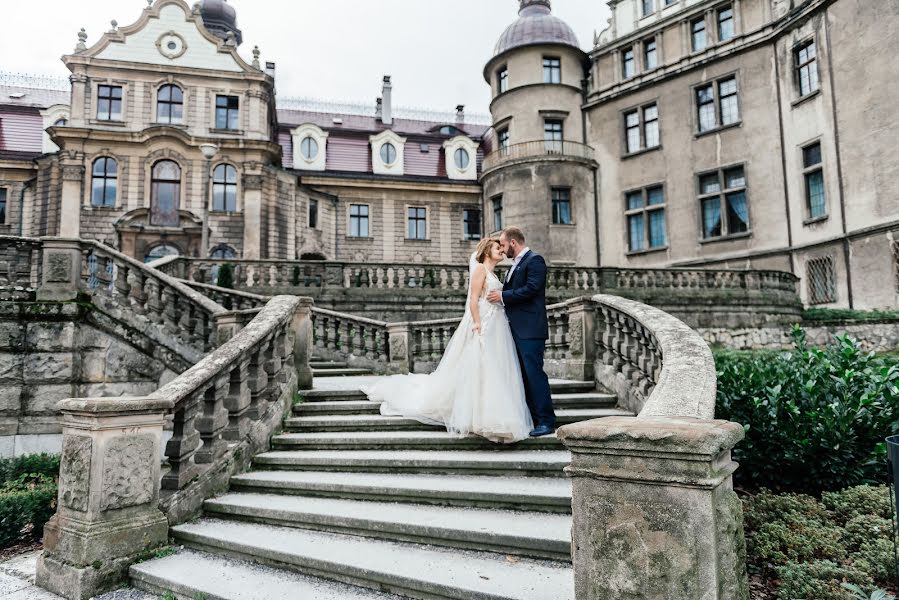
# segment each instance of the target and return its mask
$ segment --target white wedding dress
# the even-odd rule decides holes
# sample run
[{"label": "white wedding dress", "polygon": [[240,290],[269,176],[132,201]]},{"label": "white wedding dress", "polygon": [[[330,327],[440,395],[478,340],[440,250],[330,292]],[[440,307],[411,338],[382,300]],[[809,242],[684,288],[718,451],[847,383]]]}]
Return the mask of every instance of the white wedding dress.
[{"label": "white wedding dress", "polygon": [[[430,374],[399,375],[385,378],[362,391],[373,401],[382,402],[380,409],[382,415],[401,416],[429,424],[445,426],[448,431],[462,436],[475,434],[497,443],[511,443],[527,438],[533,427],[532,418],[526,404],[522,374],[509,324],[503,307],[487,302],[487,294],[493,290],[502,290],[503,285],[493,273],[488,271],[485,285],[478,302],[482,333],[473,333],[473,319],[467,302],[465,314],[450,341],[436,370]],[[479,265],[472,259],[471,272]]]}]

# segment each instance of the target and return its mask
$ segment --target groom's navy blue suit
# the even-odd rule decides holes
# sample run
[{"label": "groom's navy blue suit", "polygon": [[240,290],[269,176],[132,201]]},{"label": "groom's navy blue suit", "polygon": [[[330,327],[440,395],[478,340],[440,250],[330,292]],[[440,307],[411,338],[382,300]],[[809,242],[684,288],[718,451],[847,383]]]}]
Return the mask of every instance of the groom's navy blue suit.
[{"label": "groom's navy blue suit", "polygon": [[529,251],[522,258],[509,279],[504,284],[502,298],[510,325],[523,374],[527,403],[534,419],[536,428],[542,425],[555,428],[555,420],[548,378],[544,371],[544,356],[548,330],[545,295],[547,267],[543,257]]}]

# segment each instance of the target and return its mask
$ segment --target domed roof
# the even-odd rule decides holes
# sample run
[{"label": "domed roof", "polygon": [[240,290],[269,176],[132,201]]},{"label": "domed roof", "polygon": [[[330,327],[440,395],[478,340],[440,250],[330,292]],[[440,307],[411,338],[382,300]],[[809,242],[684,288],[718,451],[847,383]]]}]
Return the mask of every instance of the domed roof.
[{"label": "domed roof", "polygon": [[201,7],[201,15],[205,26],[210,32],[219,37],[226,39],[229,33],[234,35],[235,42],[239,46],[242,42],[242,32],[238,29],[236,11],[233,7],[227,4],[227,0],[203,0]]},{"label": "domed roof", "polygon": [[576,35],[569,25],[551,13],[551,5],[550,0],[520,0],[519,18],[506,29],[495,46],[494,57],[515,48],[538,44],[558,44],[570,46],[580,49]]}]

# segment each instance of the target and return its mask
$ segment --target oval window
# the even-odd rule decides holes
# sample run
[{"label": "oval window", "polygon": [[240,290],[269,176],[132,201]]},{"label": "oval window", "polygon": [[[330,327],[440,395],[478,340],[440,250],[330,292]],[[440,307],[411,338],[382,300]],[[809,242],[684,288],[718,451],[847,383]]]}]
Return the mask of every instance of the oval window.
[{"label": "oval window", "polygon": [[319,148],[318,143],[313,137],[305,137],[301,143],[301,154],[305,160],[310,161],[314,160],[317,156]]},{"label": "oval window", "polygon": [[388,142],[382,145],[380,150],[380,154],[382,161],[385,165],[392,165],[396,161],[397,157],[397,151],[394,145]]},{"label": "oval window", "polygon": [[470,163],[470,158],[469,154],[467,150],[462,148],[456,150],[454,155],[455,159],[455,164],[458,169],[463,171],[467,169]]}]

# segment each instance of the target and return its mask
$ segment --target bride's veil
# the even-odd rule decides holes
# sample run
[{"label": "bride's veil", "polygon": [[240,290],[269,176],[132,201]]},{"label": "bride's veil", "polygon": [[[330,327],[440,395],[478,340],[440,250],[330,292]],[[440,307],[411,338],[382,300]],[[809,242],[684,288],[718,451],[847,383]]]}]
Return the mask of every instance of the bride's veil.
[{"label": "bride's veil", "polygon": [[477,261],[476,256],[477,253],[472,253],[470,257],[469,264],[469,275],[467,289],[466,300],[466,307],[465,312],[467,315],[470,311],[471,290],[472,282],[475,270],[480,263]]}]

